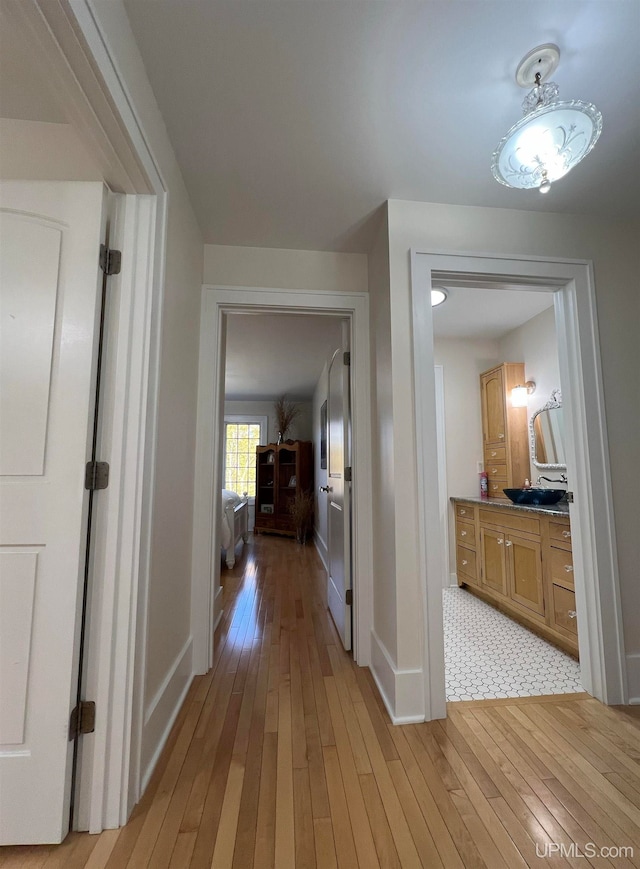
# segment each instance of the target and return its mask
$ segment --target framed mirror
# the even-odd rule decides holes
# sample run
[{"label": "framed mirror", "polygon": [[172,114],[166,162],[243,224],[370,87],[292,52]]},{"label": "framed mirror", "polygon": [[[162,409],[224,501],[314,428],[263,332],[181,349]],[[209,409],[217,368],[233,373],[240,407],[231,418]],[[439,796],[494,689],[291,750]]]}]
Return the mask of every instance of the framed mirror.
[{"label": "framed mirror", "polygon": [[531,459],[534,466],[539,469],[546,470],[566,471],[564,424],[561,391],[555,388],[552,393],[549,401],[542,407],[533,413],[529,423],[530,449]]}]

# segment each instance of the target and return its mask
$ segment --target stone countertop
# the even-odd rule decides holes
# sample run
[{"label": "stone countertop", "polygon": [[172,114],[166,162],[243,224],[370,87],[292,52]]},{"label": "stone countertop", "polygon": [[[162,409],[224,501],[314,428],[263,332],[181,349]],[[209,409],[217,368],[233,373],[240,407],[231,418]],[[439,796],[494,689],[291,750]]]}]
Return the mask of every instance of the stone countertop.
[{"label": "stone countertop", "polygon": [[540,505],[514,504],[508,500],[492,498],[480,498],[479,496],[463,497],[453,496],[449,499],[453,502],[463,502],[491,507],[495,507],[513,511],[535,513],[543,513],[548,515],[569,516],[569,506],[567,502],[561,502],[551,505]]}]

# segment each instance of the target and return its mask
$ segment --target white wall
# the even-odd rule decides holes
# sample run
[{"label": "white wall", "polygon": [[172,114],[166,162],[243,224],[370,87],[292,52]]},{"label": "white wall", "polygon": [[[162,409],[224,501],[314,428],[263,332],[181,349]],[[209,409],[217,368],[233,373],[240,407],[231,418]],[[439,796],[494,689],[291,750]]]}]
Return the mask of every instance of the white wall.
[{"label": "white wall", "polygon": [[[395,509],[395,569],[382,575],[377,561],[374,586],[378,595],[384,579],[383,601],[394,597],[397,603],[394,631],[399,647],[393,663],[404,668],[422,668],[422,639],[421,584],[424,579],[418,576],[416,463],[411,342],[410,249],[470,252],[589,259],[594,265],[609,444],[627,662],[632,690],[640,694],[640,585],[637,581],[637,567],[640,557],[636,507],[640,461],[640,402],[628,398],[638,395],[637,374],[640,364],[637,332],[639,319],[640,223],[585,218],[580,216],[390,200],[388,204],[390,292],[379,304],[390,309],[392,404],[378,402],[379,419],[374,420],[374,437],[380,446],[393,440],[393,467],[387,469],[388,479],[375,478],[374,502],[389,499]],[[385,324],[372,320],[372,327],[384,338]],[[383,622],[376,600],[376,627]],[[384,284],[380,282],[375,292],[384,296]],[[392,654],[393,636],[385,646]]]},{"label": "white wall", "polygon": [[[466,339],[434,339],[434,363],[443,365],[447,470],[447,497],[477,496],[479,492],[478,462],[483,462],[481,411],[479,375],[501,361],[497,341]],[[455,569],[455,530],[452,508],[449,504],[449,541],[451,570]]]},{"label": "white wall", "polygon": [[144,657],[145,667],[143,675],[144,707],[141,759],[143,781],[147,780],[192,677],[191,651],[190,598],[198,344],[203,252],[203,240],[169,139],[121,0],[93,0],[92,8],[114,54],[118,70],[150,146],[168,192],[168,219],[158,394],[158,412],[149,586],[139,617],[139,636],[145,645],[136,652]]},{"label": "white wall", "polygon": [[[276,442],[278,434],[277,422],[274,410],[274,399],[266,400],[226,400],[224,406],[225,414],[244,414],[268,417],[268,427],[267,444]],[[286,435],[287,439],[302,440],[312,440],[313,434],[313,421],[312,416],[313,410],[312,401],[292,400],[299,406],[300,411]]]},{"label": "white wall", "polygon": [[367,255],[360,254],[210,245],[206,244],[204,252],[204,283],[227,287],[239,286],[250,288],[261,288],[343,292],[366,292],[368,288],[368,270]]},{"label": "white wall", "polygon": [[86,149],[72,126],[68,124],[0,118],[0,179],[11,180],[103,181],[103,173]]},{"label": "white wall", "polygon": [[[527,414],[528,423],[532,414],[549,400],[552,391],[561,387],[559,368],[557,336],[554,309],[551,307],[503,337],[499,343],[500,361],[522,361],[525,365],[525,379],[535,381],[536,391],[528,397]],[[533,483],[541,472],[531,463],[529,478]],[[560,475],[547,472],[552,478]]]}]

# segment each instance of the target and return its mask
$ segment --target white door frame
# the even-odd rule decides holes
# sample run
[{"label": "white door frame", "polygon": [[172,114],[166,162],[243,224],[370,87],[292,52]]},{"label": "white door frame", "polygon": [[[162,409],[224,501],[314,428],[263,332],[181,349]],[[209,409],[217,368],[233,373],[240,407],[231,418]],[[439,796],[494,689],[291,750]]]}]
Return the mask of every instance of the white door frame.
[{"label": "white door frame", "polygon": [[101,591],[94,598],[88,620],[86,697],[97,701],[97,729],[85,743],[78,782],[83,801],[78,823],[94,832],[123,825],[140,796],[140,751],[142,716],[146,601],[148,584],[154,484],[157,401],[167,216],[167,188],[150,144],[119,71],[109,39],[94,16],[90,0],[23,0],[11,8],[16,26],[25,28],[50,64],[53,79],[75,127],[112,189],[124,192],[118,242],[123,247],[123,266],[119,281],[119,307],[113,321],[117,322],[116,355],[106,361],[107,375],[113,379],[115,399],[105,410],[105,420],[111,430],[109,456],[111,467],[109,500],[95,539],[96,563],[92,582]]},{"label": "white door frame", "polygon": [[427,719],[446,717],[441,594],[441,549],[437,498],[431,495],[437,491],[437,459],[435,441],[433,334],[431,306],[425,303],[433,280],[446,284],[448,276],[476,277],[498,283],[516,284],[554,293],[559,350],[559,358],[567,436],[567,463],[575,501],[570,507],[573,540],[582,681],[586,691],[609,705],[628,702],[609,459],[592,264],[586,260],[411,250],[411,272],[419,509],[419,518],[423,541],[419,553],[421,574],[427,578],[423,586],[425,637],[425,702]]},{"label": "white door frame", "polygon": [[373,625],[371,437],[369,331],[369,299],[366,293],[291,291],[271,289],[234,288],[205,285],[202,291],[194,511],[194,526],[192,572],[192,626],[194,673],[206,673],[213,663],[213,633],[221,615],[220,582],[220,498],[216,495],[221,489],[221,425],[224,418],[224,380],[226,316],[231,313],[289,313],[340,316],[350,320],[352,353],[353,497],[354,510],[353,539],[354,635],[353,652],[355,662],[364,666],[370,663],[371,631]]},{"label": "white door frame", "polygon": [[[444,367],[437,363],[434,367],[435,387],[436,437],[438,464],[438,491],[440,518],[441,540],[449,542],[449,502],[447,494],[446,431],[444,385]],[[442,583],[444,589],[451,586],[449,545],[445,545],[442,550]]]}]

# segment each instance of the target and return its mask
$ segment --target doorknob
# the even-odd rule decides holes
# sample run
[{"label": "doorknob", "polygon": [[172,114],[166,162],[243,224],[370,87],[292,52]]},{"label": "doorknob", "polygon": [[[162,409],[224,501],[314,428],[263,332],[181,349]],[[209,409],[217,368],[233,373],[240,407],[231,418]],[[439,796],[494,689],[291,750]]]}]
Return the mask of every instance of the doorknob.
[{"label": "doorknob", "polygon": [[327,493],[333,491],[332,487],[326,486],[320,486],[319,489],[319,491]]}]

